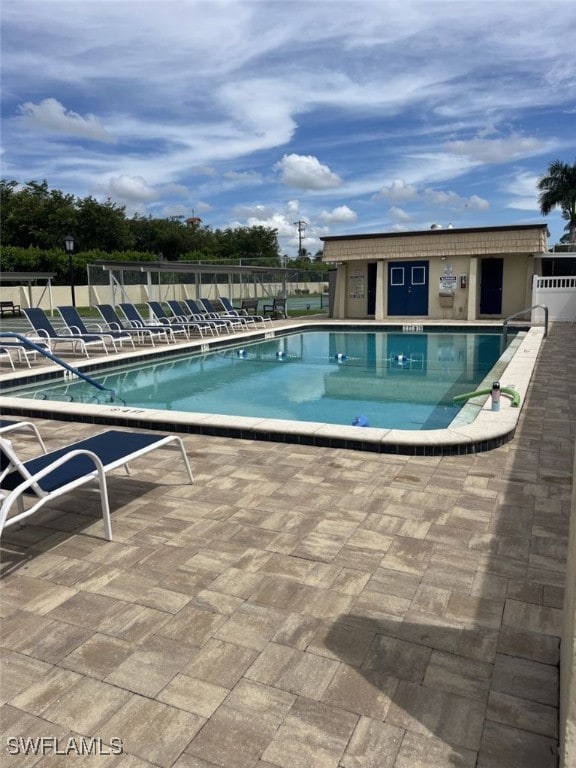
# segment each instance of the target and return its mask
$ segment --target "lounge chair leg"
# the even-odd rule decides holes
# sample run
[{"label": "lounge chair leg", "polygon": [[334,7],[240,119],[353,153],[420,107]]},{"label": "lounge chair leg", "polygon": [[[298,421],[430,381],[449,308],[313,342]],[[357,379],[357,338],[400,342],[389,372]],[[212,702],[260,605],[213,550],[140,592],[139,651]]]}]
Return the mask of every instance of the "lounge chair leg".
[{"label": "lounge chair leg", "polygon": [[112,531],[111,524],[109,503],[106,478],[104,473],[99,466],[98,469],[98,480],[100,492],[104,529],[104,533],[107,540],[112,541]]},{"label": "lounge chair leg", "polygon": [[194,478],[191,467],[185,448],[183,441],[180,437],[176,436],[176,439],[179,445],[182,456],[190,482],[190,483],[194,484]]}]

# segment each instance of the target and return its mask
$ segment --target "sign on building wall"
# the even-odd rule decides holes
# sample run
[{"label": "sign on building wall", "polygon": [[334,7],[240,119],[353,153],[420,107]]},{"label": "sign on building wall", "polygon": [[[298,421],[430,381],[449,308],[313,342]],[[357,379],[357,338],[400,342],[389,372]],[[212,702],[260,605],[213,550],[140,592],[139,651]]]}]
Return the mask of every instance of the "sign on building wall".
[{"label": "sign on building wall", "polygon": [[366,292],[366,278],[365,273],[361,270],[353,270],[349,276],[349,286],[348,297],[351,299],[364,299]]},{"label": "sign on building wall", "polygon": [[439,283],[439,290],[442,292],[455,292],[457,287],[457,277],[453,273],[453,264],[445,264],[444,269],[444,273],[440,276]]}]

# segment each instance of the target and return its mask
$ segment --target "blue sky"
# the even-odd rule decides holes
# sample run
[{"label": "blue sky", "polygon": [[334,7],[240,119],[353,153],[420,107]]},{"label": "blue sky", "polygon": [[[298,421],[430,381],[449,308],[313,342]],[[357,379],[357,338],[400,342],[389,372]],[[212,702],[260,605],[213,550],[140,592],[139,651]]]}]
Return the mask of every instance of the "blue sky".
[{"label": "blue sky", "polygon": [[50,186],[81,197],[89,196],[126,206],[127,215],[198,216],[212,228],[258,224],[277,228],[282,253],[297,254],[297,221],[305,222],[302,245],[314,254],[321,246],[320,236],[427,229],[434,223],[465,227],[547,222],[553,244],[559,240],[565,223],[557,211],[544,219],[538,210],[536,182],[553,159],[576,163],[576,9],[573,0],[397,0],[68,0],[2,0],[2,177],[22,182],[46,179]]}]

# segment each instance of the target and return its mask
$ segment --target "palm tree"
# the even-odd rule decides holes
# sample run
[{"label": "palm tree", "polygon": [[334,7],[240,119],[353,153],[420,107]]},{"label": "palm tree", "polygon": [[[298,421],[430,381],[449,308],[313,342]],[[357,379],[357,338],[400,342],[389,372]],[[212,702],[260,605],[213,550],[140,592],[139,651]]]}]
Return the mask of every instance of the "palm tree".
[{"label": "palm tree", "polygon": [[539,179],[537,186],[541,193],[538,198],[541,214],[548,215],[556,206],[561,209],[563,218],[567,219],[568,223],[565,228],[568,233],[568,243],[576,243],[576,163],[571,166],[556,159],[549,165],[548,174]]}]

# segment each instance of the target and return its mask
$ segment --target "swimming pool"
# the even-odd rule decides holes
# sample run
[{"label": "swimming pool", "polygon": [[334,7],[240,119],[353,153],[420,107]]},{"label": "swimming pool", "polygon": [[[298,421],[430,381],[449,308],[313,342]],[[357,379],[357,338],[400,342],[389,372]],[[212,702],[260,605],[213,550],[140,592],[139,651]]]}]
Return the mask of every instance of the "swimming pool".
[{"label": "swimming pool", "polygon": [[[454,395],[475,390],[494,366],[501,354],[501,335],[496,333],[399,332],[389,331],[304,331],[274,338],[250,341],[201,354],[195,353],[144,365],[132,366],[95,378],[114,393],[126,407],[172,411],[204,413],[404,430],[441,429],[447,427],[460,410],[453,402]],[[95,402],[94,388],[83,381],[67,381],[33,387],[13,394],[24,397],[41,395],[43,399],[70,402]]]},{"label": "swimming pool", "polygon": [[[466,454],[495,448],[513,437],[521,408],[512,408],[507,400],[503,402],[499,413],[491,413],[489,399],[484,396],[470,399],[446,428],[422,429],[360,427],[349,424],[333,424],[320,421],[309,422],[291,419],[174,410],[125,405],[119,399],[115,402],[88,402],[28,399],[15,395],[14,386],[22,393],[22,385],[34,385],[41,390],[63,381],[62,369],[52,365],[31,371],[10,372],[0,376],[2,414],[27,418],[43,418],[129,428],[210,435],[238,439],[271,441],[363,451],[433,456]],[[293,320],[276,325],[271,330],[246,332],[235,336],[237,353],[239,339],[245,348],[248,342],[274,340],[278,343],[294,332],[321,330],[338,334],[384,331],[400,335],[416,332],[441,332],[447,334],[491,333],[500,336],[502,327],[495,324],[455,324],[430,322],[425,325],[383,324],[366,321],[310,320]],[[133,375],[143,362],[174,362],[193,351],[200,353],[215,351],[224,354],[230,349],[230,340],[223,338],[199,340],[172,346],[73,362],[82,372],[108,382],[108,376],[124,365],[138,361],[125,375]],[[544,336],[544,328],[533,327],[517,334],[488,375],[485,384],[497,377],[503,385],[513,385],[523,402]],[[343,365],[332,359],[324,361],[333,375],[337,371],[343,378],[352,359],[344,361]],[[407,386],[405,378],[397,377],[397,390],[402,393]],[[181,353],[175,357],[176,348]]]}]

